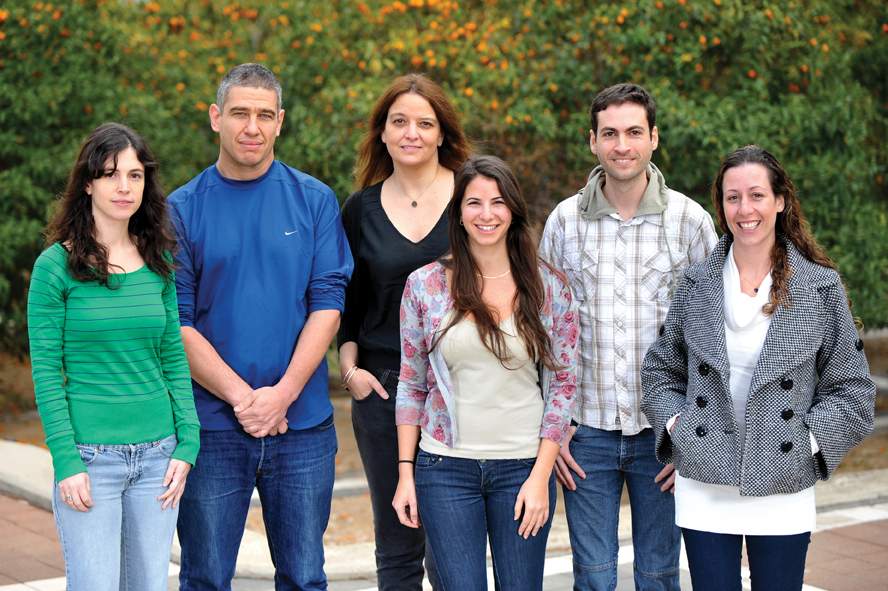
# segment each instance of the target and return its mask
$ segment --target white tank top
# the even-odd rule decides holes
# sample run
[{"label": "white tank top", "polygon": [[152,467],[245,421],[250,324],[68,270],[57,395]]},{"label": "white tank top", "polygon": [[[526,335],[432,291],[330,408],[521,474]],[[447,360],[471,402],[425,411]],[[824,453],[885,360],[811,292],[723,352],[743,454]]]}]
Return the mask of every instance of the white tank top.
[{"label": "white tank top", "polygon": [[505,335],[505,345],[512,358],[506,364],[509,370],[484,346],[474,322],[466,318],[450,328],[438,344],[451,376],[455,403],[451,412],[457,422],[459,437],[452,447],[447,447],[423,431],[421,435],[420,448],[429,453],[445,456],[478,459],[514,459],[535,458],[539,447],[539,436],[544,406],[539,383],[537,366],[529,357],[523,340],[519,337],[512,316],[499,324]]}]

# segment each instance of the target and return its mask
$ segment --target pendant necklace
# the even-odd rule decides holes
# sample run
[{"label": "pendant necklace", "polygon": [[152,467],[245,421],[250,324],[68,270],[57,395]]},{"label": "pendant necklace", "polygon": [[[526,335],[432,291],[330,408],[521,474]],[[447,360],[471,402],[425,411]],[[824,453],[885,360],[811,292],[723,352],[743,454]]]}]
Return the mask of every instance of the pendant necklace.
[{"label": "pendant necklace", "polygon": [[407,192],[404,188],[399,178],[398,180],[398,184],[401,189],[402,193],[410,199],[411,199],[411,205],[414,209],[418,206],[418,202],[429,190],[434,184],[437,179],[440,170],[440,166],[436,167],[436,172],[430,184],[414,198],[411,198]]}]

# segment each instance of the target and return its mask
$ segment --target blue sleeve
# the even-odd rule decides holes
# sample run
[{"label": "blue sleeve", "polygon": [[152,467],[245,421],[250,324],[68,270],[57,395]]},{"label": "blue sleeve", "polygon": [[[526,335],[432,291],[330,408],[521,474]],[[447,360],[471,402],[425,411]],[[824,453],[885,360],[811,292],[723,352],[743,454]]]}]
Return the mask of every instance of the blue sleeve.
[{"label": "blue sleeve", "polygon": [[190,243],[187,236],[187,230],[177,203],[169,201],[170,216],[175,232],[177,243],[175,255],[175,282],[178,301],[179,318],[180,326],[194,328],[195,288],[194,264]]},{"label": "blue sleeve", "polygon": [[308,289],[308,314],[320,310],[337,310],[341,313],[344,309],[345,291],[353,270],[353,260],[343,226],[337,201],[331,190],[327,189],[321,199],[316,216],[316,231],[311,273]]}]

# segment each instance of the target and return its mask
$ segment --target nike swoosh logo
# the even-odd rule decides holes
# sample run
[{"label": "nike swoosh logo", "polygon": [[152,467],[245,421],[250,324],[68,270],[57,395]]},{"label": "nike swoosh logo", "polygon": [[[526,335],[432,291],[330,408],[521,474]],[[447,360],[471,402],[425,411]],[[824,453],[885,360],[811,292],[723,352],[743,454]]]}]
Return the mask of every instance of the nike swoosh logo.
[{"label": "nike swoosh logo", "polygon": [[284,234],[285,236],[289,236],[296,233],[297,231],[293,230],[295,231],[285,231]]}]

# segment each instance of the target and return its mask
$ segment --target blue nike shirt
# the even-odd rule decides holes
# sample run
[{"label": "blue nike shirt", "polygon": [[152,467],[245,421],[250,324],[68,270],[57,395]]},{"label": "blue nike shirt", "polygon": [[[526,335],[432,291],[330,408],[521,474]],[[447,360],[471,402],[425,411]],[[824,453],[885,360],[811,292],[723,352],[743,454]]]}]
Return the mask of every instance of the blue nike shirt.
[{"label": "blue nike shirt", "polygon": [[[178,240],[176,282],[181,326],[195,328],[210,342],[226,363],[253,388],[272,386],[284,375],[308,315],[317,310],[343,310],[345,289],[354,266],[333,190],[315,178],[275,160],[267,172],[256,180],[240,181],[224,178],[213,164],[169,196],[171,216]],[[322,361],[286,414],[291,429],[306,429],[320,424],[331,415],[326,360]],[[241,428],[230,405],[192,381],[198,415],[203,429],[222,430]]]}]

